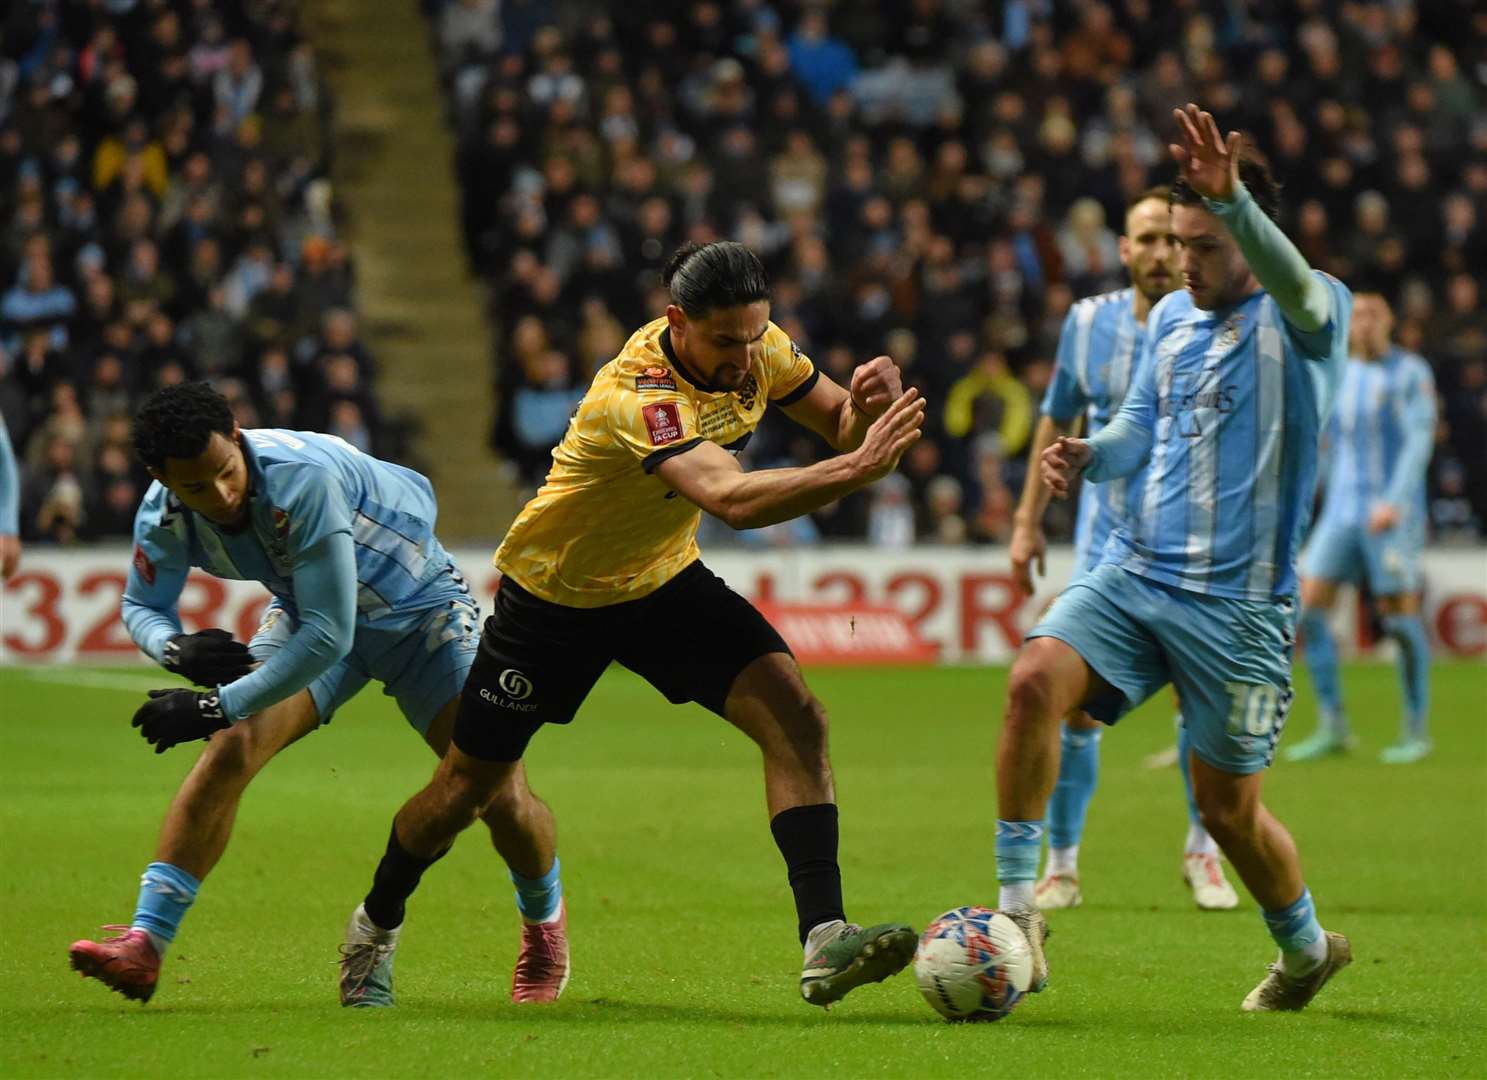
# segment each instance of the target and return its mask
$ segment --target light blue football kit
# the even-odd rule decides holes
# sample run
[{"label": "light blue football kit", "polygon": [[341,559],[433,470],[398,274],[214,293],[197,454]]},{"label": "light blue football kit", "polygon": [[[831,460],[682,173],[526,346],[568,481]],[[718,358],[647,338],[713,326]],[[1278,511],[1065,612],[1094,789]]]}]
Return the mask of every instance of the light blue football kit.
[{"label": "light blue football kit", "polygon": [[[252,429],[241,432],[251,500],[248,525],[230,531],[185,508],[158,481],[150,487],[136,515],[134,555],[123,599],[123,620],[137,645],[158,662],[170,637],[182,631],[176,605],[191,566],[221,578],[260,581],[274,596],[249,649],[261,665],[250,674],[219,688],[219,704],[228,720],[239,721],[308,687],[322,725],[370,680],[381,681],[412,726],[423,735],[440,709],[460,693],[478,646],[479,611],[460,573],[433,533],[437,508],[430,483],[418,473],[371,457],[330,435],[274,429]],[[202,883],[179,866],[152,861],[143,872],[133,927],[148,932],[157,951],[164,954]]]},{"label": "light blue football kit", "polygon": [[[1373,594],[1386,597],[1416,590],[1420,584],[1420,555],[1424,545],[1426,521],[1426,470],[1431,457],[1436,421],[1436,394],[1430,366],[1417,355],[1395,348],[1373,363],[1355,358],[1348,361],[1336,408],[1326,429],[1328,464],[1323,505],[1302,557],[1303,576],[1341,583],[1365,583]],[[1368,531],[1369,513],[1382,502],[1395,507],[1401,516],[1398,525],[1376,536]]]},{"label": "light blue football kit", "polygon": [[381,681],[414,727],[424,733],[437,712],[460,692],[478,643],[478,608],[456,566],[433,533],[437,507],[429,482],[418,473],[370,456],[333,437],[314,433],[255,428],[241,433],[251,492],[250,524],[235,532],[184,508],[162,484],[152,484],[136,516],[134,557],[123,600],[123,620],[142,651],[160,661],[166,642],[181,629],[175,606],[191,566],[222,578],[261,581],[274,596],[249,650],[263,663],[252,674],[220,688],[220,704],[228,719],[239,720],[309,687],[322,724],[370,680]]},{"label": "light blue football kit", "polygon": [[[1246,775],[1268,766],[1289,706],[1296,556],[1315,486],[1318,439],[1343,373],[1352,295],[1339,281],[1308,270],[1325,300],[1326,321],[1315,331],[1302,331],[1285,317],[1274,298],[1263,289],[1222,310],[1200,311],[1186,290],[1169,294],[1150,312],[1144,360],[1117,418],[1092,440],[1086,479],[1098,483],[1144,471],[1139,491],[1131,492],[1132,517],[1111,536],[1104,563],[1067,590],[1029,637],[1052,636],[1068,642],[1118,694],[1087,706],[1092,715],[1110,724],[1171,681],[1180,693],[1188,742],[1199,758],[1224,771]],[[1233,205],[1212,207],[1226,223],[1247,209],[1263,217],[1246,192]]]},{"label": "light blue football kit", "polygon": [[[1341,282],[1309,269],[1300,254],[1241,184],[1230,202],[1204,201],[1205,207],[1226,226],[1262,287],[1235,304],[1212,311],[1199,310],[1186,290],[1165,296],[1147,317],[1147,349],[1117,418],[1088,442],[1092,453],[1084,475],[1096,484],[1144,471],[1130,501],[1132,514],[1113,534],[1100,565],[1067,588],[1029,637],[1056,637],[1071,646],[1114,692],[1085,706],[1094,717],[1111,724],[1170,681],[1177,686],[1183,709],[1182,742],[1203,764],[1230,774],[1249,775],[1268,766],[1289,707],[1296,555],[1315,485],[1318,436],[1332,406],[1345,361],[1353,297]],[[1287,906],[1261,912],[1288,976],[1317,970],[1332,954],[1305,885]],[[996,857],[1002,907],[1028,904],[1042,822],[998,819]]]},{"label": "light blue football kit", "polygon": [[[1426,472],[1432,452],[1437,411],[1434,381],[1429,365],[1417,355],[1393,347],[1377,361],[1350,359],[1327,434],[1329,467],[1322,510],[1301,560],[1305,577],[1333,583],[1365,584],[1376,597],[1393,597],[1416,592],[1421,586],[1420,560],[1426,531]],[[1429,705],[1429,643],[1419,613],[1394,612],[1382,616],[1383,631],[1396,642],[1404,703],[1403,735],[1406,740],[1425,740]],[[1341,700],[1336,643],[1322,608],[1304,608],[1300,617],[1306,659],[1319,700],[1322,739],[1328,748],[1345,749],[1349,734]],[[1369,528],[1370,514],[1383,503],[1395,508],[1400,518],[1392,528],[1375,534]],[[1310,740],[1291,753],[1309,757]]]}]

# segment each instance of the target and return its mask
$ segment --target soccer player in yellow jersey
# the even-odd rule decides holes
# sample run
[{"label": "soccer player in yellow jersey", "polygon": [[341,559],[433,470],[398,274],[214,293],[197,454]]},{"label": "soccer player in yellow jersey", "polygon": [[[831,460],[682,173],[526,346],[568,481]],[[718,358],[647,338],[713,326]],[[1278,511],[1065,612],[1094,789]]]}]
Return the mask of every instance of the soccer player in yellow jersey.
[{"label": "soccer player in yellow jersey", "polygon": [[[406,903],[422,874],[482,812],[510,869],[524,926],[511,996],[515,1001],[553,1001],[570,975],[566,923],[551,811],[529,788],[521,760],[531,736],[545,723],[568,723],[611,660],[641,674],[673,703],[697,701],[748,734],[762,750],[771,831],[787,865],[805,957],[799,991],[810,1004],[829,1005],[857,986],[901,971],[913,954],[917,935],[902,923],[862,928],[845,921],[837,859],[838,829],[824,708],[810,692],[786,644],[754,607],[702,564],[695,538],[702,509],[741,529],[762,526],[808,513],[886,475],[920,435],[925,405],[887,356],[857,367],[846,390],[824,376],[770,318],[770,291],[763,265],[746,247],[726,242],[681,248],[666,265],[671,302],[664,317],[642,327],[596,376],[555,453],[546,482],[518,517],[494,558],[504,575],[456,718],[452,744],[429,785],[401,808],[368,896],[353,916],[343,951],[343,1001],[391,1003],[392,958]],[[830,442],[839,455],[808,467],[744,472],[735,459],[771,402]]]}]

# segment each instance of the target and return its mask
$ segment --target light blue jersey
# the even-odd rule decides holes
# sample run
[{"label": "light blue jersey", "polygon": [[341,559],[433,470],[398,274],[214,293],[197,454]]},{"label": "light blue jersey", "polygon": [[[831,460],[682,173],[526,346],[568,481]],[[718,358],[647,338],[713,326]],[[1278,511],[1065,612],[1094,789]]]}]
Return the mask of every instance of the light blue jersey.
[{"label": "light blue jersey", "polygon": [[[1041,413],[1064,424],[1084,412],[1087,423],[1086,436],[1097,434],[1108,424],[1122,404],[1142,352],[1145,330],[1134,318],[1134,289],[1126,288],[1082,299],[1071,307],[1061,330],[1054,374],[1041,405]],[[1075,535],[1076,577],[1098,562],[1116,522],[1124,517],[1128,480],[1123,478],[1104,484],[1085,484],[1081,489]]]},{"label": "light blue jersey", "polygon": [[[1350,359],[1326,436],[1329,466],[1322,512],[1308,540],[1302,563],[1304,575],[1332,582],[1364,582],[1375,595],[1392,596],[1418,589],[1421,577],[1420,558],[1426,535],[1425,477],[1434,441],[1436,402],[1433,378],[1427,362],[1414,354],[1394,349],[1375,362]],[[1368,526],[1371,512],[1383,503],[1395,507],[1400,519],[1390,528],[1376,533]]]},{"label": "light blue jersey", "polygon": [[1326,429],[1329,461],[1325,496],[1318,524],[1366,524],[1371,510],[1382,502],[1399,510],[1404,524],[1424,523],[1426,511],[1425,473],[1430,460],[1436,422],[1436,394],[1431,368],[1420,356],[1395,348],[1374,363],[1353,358],[1348,361],[1336,408]]},{"label": "light blue jersey", "polygon": [[[433,530],[438,509],[428,480],[414,471],[370,457],[331,435],[273,429],[242,431],[251,502],[248,525],[233,532],[187,509],[160,483],[152,484],[136,515],[134,556],[123,600],[124,621],[137,645],[158,661],[169,638],[181,630],[176,604],[191,566],[220,578],[261,581],[275,597],[265,627],[279,626],[266,662],[253,673],[221,688],[221,705],[229,719],[241,719],[310,685],[344,660],[365,631],[395,632],[401,615],[444,606],[468,592]],[[317,700],[324,720],[330,700]],[[362,677],[382,677],[367,669]]]},{"label": "light blue jersey", "polygon": [[18,536],[19,526],[20,476],[4,417],[0,414],[0,535]]},{"label": "light blue jersey", "polygon": [[1316,483],[1319,436],[1343,376],[1352,298],[1347,288],[1331,276],[1311,271],[1330,297],[1328,322],[1316,331],[1302,332],[1285,319],[1274,299],[1261,289],[1231,307],[1208,312],[1197,308],[1185,289],[1168,295],[1154,307],[1148,321],[1147,347],[1139,373],[1116,420],[1097,441],[1086,477],[1097,482],[1127,475],[1145,464],[1141,490],[1131,493],[1132,521],[1115,532],[1105,557],[1134,573],[1195,593],[1253,601],[1293,595],[1296,587],[1295,561]]}]

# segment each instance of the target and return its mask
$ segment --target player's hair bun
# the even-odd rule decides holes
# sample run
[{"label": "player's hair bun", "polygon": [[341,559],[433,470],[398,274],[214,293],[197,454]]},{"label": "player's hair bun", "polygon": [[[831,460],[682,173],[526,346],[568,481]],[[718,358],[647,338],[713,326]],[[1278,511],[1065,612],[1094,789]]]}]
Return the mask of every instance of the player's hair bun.
[{"label": "player's hair bun", "polygon": [[676,274],[691,256],[702,249],[703,245],[690,241],[680,246],[667,260],[663,268],[662,277],[662,283],[669,289]]}]

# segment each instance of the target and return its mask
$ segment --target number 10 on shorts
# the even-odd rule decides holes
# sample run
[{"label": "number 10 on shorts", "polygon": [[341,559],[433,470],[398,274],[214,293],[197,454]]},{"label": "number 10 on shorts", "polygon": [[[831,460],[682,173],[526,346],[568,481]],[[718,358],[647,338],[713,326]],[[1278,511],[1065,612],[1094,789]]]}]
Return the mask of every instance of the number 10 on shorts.
[{"label": "number 10 on shorts", "polygon": [[1267,684],[1225,683],[1225,689],[1230,694],[1231,704],[1227,725],[1228,733],[1235,735],[1264,736],[1270,734],[1277,722],[1282,692],[1280,688]]}]

